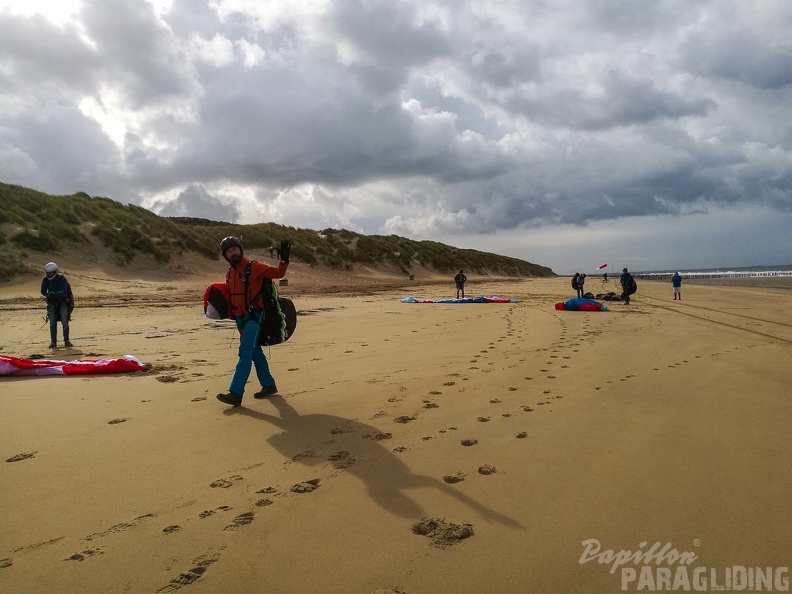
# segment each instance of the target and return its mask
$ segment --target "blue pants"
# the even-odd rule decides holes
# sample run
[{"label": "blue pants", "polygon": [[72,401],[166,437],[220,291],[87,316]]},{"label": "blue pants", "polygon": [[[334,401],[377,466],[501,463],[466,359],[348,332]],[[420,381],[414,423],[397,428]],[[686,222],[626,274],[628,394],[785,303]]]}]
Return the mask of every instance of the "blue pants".
[{"label": "blue pants", "polygon": [[50,327],[51,342],[55,343],[57,338],[57,322],[61,321],[63,329],[63,338],[65,342],[69,342],[69,325],[70,317],[68,304],[64,301],[59,303],[48,305],[47,311],[49,319]]},{"label": "blue pants", "polygon": [[269,370],[268,362],[258,342],[260,330],[259,317],[255,314],[249,314],[243,317],[237,317],[235,321],[238,329],[241,333],[237,364],[230,386],[230,392],[242,396],[251,371],[251,367],[255,365],[257,378],[262,387],[275,386],[275,381]]}]

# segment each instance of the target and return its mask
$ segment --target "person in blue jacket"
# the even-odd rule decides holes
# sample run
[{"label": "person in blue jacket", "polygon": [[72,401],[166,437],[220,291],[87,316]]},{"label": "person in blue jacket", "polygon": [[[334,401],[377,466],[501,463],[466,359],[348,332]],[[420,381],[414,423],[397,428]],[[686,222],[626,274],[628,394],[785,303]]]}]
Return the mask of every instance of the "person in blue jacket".
[{"label": "person in blue jacket", "polygon": [[674,296],[674,300],[681,300],[681,290],[682,278],[678,271],[672,275],[671,279],[673,290]]},{"label": "person in blue jacket", "polygon": [[70,316],[73,309],[73,298],[71,288],[65,276],[59,273],[57,264],[51,261],[45,265],[45,276],[42,281],[40,292],[47,302],[47,317],[50,323],[50,331],[51,341],[49,348],[57,348],[57,321],[62,322],[64,346],[72,347],[69,337],[69,326]]}]

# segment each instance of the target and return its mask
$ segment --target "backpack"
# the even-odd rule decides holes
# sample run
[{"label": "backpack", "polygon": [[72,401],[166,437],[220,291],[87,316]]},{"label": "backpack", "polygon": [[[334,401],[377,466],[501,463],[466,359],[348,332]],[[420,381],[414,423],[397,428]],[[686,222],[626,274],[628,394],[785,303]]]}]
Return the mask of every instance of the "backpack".
[{"label": "backpack", "polygon": [[573,276],[571,280],[571,286],[573,289],[577,289],[578,287],[578,276],[577,274]]},{"label": "backpack", "polygon": [[[287,341],[291,336],[296,328],[297,321],[296,308],[290,299],[278,296],[277,288],[271,279],[264,277],[260,293],[262,297],[264,316],[260,323],[259,344],[265,346],[272,346]],[[243,277],[245,286],[247,285],[251,270],[252,260],[246,266]]]},{"label": "backpack", "polygon": [[[297,314],[295,305],[290,299],[278,296],[276,285],[268,278],[264,278],[261,291],[264,315],[260,325],[259,344],[266,346],[271,346],[287,341],[295,331],[297,322]],[[207,287],[204,296],[204,311],[207,318],[217,320],[231,318],[230,301],[230,293],[227,283],[216,283]],[[243,284],[247,286],[251,270],[252,261],[247,264],[243,276]]]},{"label": "backpack", "polygon": [[631,295],[637,292],[637,283],[633,277],[628,291],[628,293]]}]

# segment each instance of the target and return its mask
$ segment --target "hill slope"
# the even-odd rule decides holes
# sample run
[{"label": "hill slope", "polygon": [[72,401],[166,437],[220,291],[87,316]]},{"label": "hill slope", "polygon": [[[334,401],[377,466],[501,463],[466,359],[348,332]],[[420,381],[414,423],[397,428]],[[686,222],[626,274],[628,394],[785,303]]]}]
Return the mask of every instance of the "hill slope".
[{"label": "hill slope", "polygon": [[478,275],[518,277],[546,277],[555,275],[549,268],[514,258],[468,249],[461,249],[431,241],[416,241],[397,236],[364,235],[345,230],[328,229],[321,231],[288,227],[271,223],[243,225],[189,218],[166,218],[134,205],[125,205],[105,197],[92,197],[84,193],[67,196],[54,196],[19,186],[0,183],[0,241],[6,256],[0,263],[0,282],[8,281],[19,275],[40,273],[42,264],[47,260],[66,257],[73,261],[80,260],[133,270],[157,264],[167,270],[184,269],[180,263],[199,255],[201,259],[218,260],[218,240],[227,235],[241,236],[246,250],[265,252],[285,237],[292,241],[292,261],[318,268],[350,272],[375,269],[401,276],[413,274],[415,270],[446,274],[454,273],[461,268]]}]

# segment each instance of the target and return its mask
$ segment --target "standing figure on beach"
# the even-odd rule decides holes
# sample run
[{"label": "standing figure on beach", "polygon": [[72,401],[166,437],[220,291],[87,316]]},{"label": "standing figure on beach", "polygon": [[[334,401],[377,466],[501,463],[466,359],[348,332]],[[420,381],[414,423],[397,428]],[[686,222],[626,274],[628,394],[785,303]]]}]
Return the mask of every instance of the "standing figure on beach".
[{"label": "standing figure on beach", "polygon": [[254,394],[254,398],[262,398],[278,393],[277,388],[259,341],[261,326],[264,314],[264,302],[262,291],[266,279],[278,279],[284,277],[288,267],[291,243],[287,240],[282,240],[279,251],[280,261],[277,268],[244,257],[241,241],[236,237],[230,236],[223,239],[220,245],[221,253],[230,266],[227,272],[226,281],[230,297],[229,306],[233,318],[240,333],[238,360],[228,393],[217,394],[217,399],[224,403],[234,406],[240,406],[251,370],[254,365],[261,390]]},{"label": "standing figure on beach", "polygon": [[681,288],[682,280],[681,276],[677,270],[672,276],[671,279],[673,290],[674,296],[674,300],[681,300]]},{"label": "standing figure on beach", "polygon": [[582,273],[578,276],[577,283],[577,297],[584,298],[584,286],[586,275]]},{"label": "standing figure on beach", "polygon": [[49,348],[57,348],[57,322],[61,321],[64,343],[65,347],[72,347],[69,337],[70,330],[69,326],[70,316],[74,306],[74,301],[70,285],[63,274],[59,273],[58,265],[52,261],[44,266],[45,276],[42,281],[40,291],[47,301],[47,318],[50,324],[50,331],[51,341]]},{"label": "standing figure on beach", "polygon": [[632,291],[634,280],[631,274],[629,273],[627,268],[625,267],[622,274],[620,278],[620,282],[622,289],[622,297],[624,304],[629,305],[630,303],[630,295]]},{"label": "standing figure on beach", "polygon": [[603,275],[603,281],[604,283],[608,283],[608,274],[606,271]]},{"label": "standing figure on beach", "polygon": [[465,275],[463,270],[460,270],[458,274],[454,278],[456,286],[457,294],[457,298],[460,298],[460,291],[462,299],[465,297],[464,290],[464,285],[467,279]]}]

